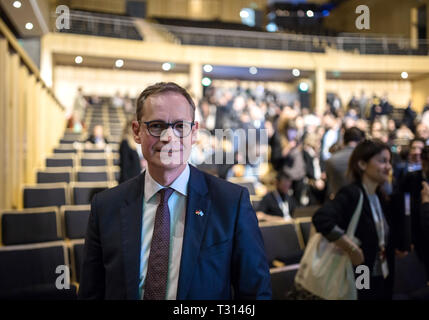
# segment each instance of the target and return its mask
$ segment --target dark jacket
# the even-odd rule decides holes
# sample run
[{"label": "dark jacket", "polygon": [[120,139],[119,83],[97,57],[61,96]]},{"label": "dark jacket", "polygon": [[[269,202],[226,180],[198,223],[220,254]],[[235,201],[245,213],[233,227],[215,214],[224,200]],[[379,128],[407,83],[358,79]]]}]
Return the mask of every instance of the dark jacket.
[{"label": "dark jacket", "polygon": [[142,170],[139,156],[136,150],[132,149],[129,145],[127,140],[123,139],[121,143],[119,151],[120,155],[120,174],[119,183],[124,182],[140,174]]},{"label": "dark jacket", "polygon": [[[190,171],[183,242],[177,292],[177,300],[225,300],[233,298],[238,299],[271,299],[270,273],[263,242],[256,215],[251,205],[247,189],[202,172],[190,165]],[[139,278],[142,232],[142,216],[144,192],[144,173],[114,188],[98,193],[93,197],[85,242],[79,292],[79,299],[139,299]],[[204,212],[204,215],[196,215],[197,210]]]},{"label": "dark jacket", "polygon": [[[267,214],[277,216],[283,217],[283,213],[279,206],[278,202],[274,193],[275,192],[269,192],[264,196],[259,204],[258,203],[257,211],[261,211]],[[286,201],[288,202],[289,208],[289,213],[292,218],[293,214],[297,205],[297,204],[294,198],[287,195],[286,196]]]},{"label": "dark jacket", "polygon": [[[340,189],[334,200],[329,201],[315,213],[312,220],[317,231],[332,241],[337,240],[341,235],[346,233],[346,231],[359,200],[361,191],[364,196],[361,215],[355,233],[355,237],[361,241],[360,249],[361,247],[364,257],[364,265],[368,266],[370,271],[372,271],[379,249],[376,227],[373,218],[369,201],[360,183],[352,183]],[[394,273],[394,242],[393,238],[395,231],[391,221],[391,211],[382,194],[378,193],[383,212],[389,227],[389,236],[386,248],[389,271],[389,275],[386,280],[386,285],[387,289],[383,295],[389,300],[392,296]],[[362,291],[358,291],[359,296]]]}]

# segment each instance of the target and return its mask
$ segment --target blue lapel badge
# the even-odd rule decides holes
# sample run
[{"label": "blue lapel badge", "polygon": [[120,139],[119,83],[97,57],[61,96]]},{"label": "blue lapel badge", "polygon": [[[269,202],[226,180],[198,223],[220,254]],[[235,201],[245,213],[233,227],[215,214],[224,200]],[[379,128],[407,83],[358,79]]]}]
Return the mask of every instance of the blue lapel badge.
[{"label": "blue lapel badge", "polygon": [[199,216],[203,216],[204,214],[202,210],[197,210],[196,209],[195,214]]}]

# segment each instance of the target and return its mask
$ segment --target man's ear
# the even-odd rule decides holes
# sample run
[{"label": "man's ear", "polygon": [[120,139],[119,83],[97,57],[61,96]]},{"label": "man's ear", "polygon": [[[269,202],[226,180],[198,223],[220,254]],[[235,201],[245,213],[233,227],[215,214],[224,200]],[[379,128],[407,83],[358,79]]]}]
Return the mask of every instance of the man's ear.
[{"label": "man's ear", "polygon": [[132,124],[132,128],[134,141],[138,144],[141,144],[141,139],[139,133],[140,129],[140,125],[139,125],[138,121],[133,121]]},{"label": "man's ear", "polygon": [[359,168],[363,171],[365,171],[367,166],[367,163],[364,161],[360,160],[358,163]]}]

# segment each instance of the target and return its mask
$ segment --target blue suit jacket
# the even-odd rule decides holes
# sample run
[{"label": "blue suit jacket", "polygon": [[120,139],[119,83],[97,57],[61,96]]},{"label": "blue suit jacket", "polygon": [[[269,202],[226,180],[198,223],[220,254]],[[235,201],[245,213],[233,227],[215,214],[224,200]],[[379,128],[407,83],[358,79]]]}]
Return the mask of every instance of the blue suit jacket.
[{"label": "blue suit jacket", "polygon": [[[177,299],[271,299],[270,275],[262,238],[255,213],[250,203],[247,189],[212,176],[190,166],[184,236],[179,276]],[[116,187],[97,194],[92,201],[91,210],[85,244],[79,292],[79,299],[139,299],[138,287],[141,244],[142,212],[144,185],[144,173]],[[201,216],[195,214],[195,210],[202,210],[205,214]]]}]

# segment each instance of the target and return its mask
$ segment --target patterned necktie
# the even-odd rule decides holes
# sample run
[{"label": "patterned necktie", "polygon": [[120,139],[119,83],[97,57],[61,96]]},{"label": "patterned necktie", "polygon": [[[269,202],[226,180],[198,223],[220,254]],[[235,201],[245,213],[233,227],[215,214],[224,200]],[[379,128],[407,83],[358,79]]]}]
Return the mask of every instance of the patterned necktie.
[{"label": "patterned necktie", "polygon": [[168,206],[168,200],[174,190],[171,188],[164,188],[159,191],[161,199],[156,212],[154,227],[149,256],[148,265],[144,289],[144,300],[166,300],[166,293],[168,276],[170,233],[170,214]]}]

